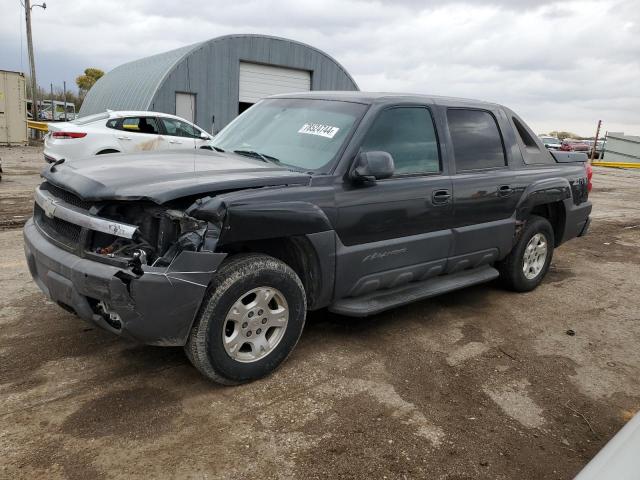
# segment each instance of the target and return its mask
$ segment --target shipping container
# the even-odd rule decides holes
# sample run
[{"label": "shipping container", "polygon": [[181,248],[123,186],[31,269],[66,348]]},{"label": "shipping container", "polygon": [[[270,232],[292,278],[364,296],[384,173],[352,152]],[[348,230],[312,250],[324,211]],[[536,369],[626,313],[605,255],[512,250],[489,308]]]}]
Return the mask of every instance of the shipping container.
[{"label": "shipping container", "polygon": [[0,145],[26,145],[28,141],[26,105],[26,83],[24,74],[19,72],[0,70]]}]

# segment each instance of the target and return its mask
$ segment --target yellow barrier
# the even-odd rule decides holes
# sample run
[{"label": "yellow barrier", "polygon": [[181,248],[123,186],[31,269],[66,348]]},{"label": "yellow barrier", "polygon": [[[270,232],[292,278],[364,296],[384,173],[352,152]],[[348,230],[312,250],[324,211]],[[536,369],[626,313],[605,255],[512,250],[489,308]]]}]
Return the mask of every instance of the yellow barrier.
[{"label": "yellow barrier", "polygon": [[48,132],[48,124],[45,122],[38,122],[30,120],[28,120],[27,123],[29,128],[45,132]]},{"label": "yellow barrier", "polygon": [[597,161],[593,161],[592,164],[594,166],[612,167],[619,168],[640,168],[640,163],[624,162],[617,162]]}]

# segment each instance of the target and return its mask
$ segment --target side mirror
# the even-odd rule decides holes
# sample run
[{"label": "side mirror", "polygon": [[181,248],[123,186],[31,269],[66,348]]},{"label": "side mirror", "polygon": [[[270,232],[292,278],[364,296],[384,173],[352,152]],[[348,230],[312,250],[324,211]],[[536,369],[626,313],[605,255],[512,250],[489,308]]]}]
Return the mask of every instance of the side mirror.
[{"label": "side mirror", "polygon": [[368,182],[375,182],[375,180],[383,179],[391,177],[394,172],[394,161],[392,155],[387,152],[381,151],[370,151],[368,152],[360,152],[356,158],[350,175],[353,180]]},{"label": "side mirror", "polygon": [[204,140],[208,140],[211,139],[211,136],[208,134],[204,132],[201,132],[200,134],[200,138]]}]

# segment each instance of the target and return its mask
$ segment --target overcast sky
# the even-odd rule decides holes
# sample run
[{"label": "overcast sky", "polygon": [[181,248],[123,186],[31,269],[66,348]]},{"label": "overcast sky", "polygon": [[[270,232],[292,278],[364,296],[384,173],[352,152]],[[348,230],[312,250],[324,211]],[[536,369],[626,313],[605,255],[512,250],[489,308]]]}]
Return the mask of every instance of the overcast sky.
[{"label": "overcast sky", "polygon": [[[413,92],[476,98],[505,104],[519,113],[538,132],[560,129],[593,136],[598,118],[604,120],[604,129],[640,135],[640,6],[638,0],[564,1],[534,0],[434,0],[360,1],[316,0],[252,1],[142,0],[47,0],[47,10],[33,8],[33,24],[38,84],[48,87],[51,82],[61,87],[63,80],[75,88],[74,79],[85,67],[97,67],[107,71],[127,61],[229,33],[266,33],[306,42],[332,55],[351,73],[362,90]],[[28,71],[23,8],[18,0],[0,0],[0,69]]]}]

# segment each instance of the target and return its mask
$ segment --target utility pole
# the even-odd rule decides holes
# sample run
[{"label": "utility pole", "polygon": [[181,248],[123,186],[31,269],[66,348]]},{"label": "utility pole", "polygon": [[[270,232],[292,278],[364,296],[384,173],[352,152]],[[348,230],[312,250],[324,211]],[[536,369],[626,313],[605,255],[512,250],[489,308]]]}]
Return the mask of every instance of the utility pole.
[{"label": "utility pole", "polygon": [[590,160],[591,164],[594,161],[599,134],[601,128],[602,120],[598,121],[597,129],[594,142],[591,153]]},{"label": "utility pole", "polygon": [[38,98],[36,75],[32,36],[31,21],[31,9],[36,6],[46,9],[46,3],[30,6],[30,0],[24,0],[26,24],[26,29],[31,76],[32,100],[32,110],[33,120],[35,121],[39,120],[38,115],[38,107],[37,96]]}]

